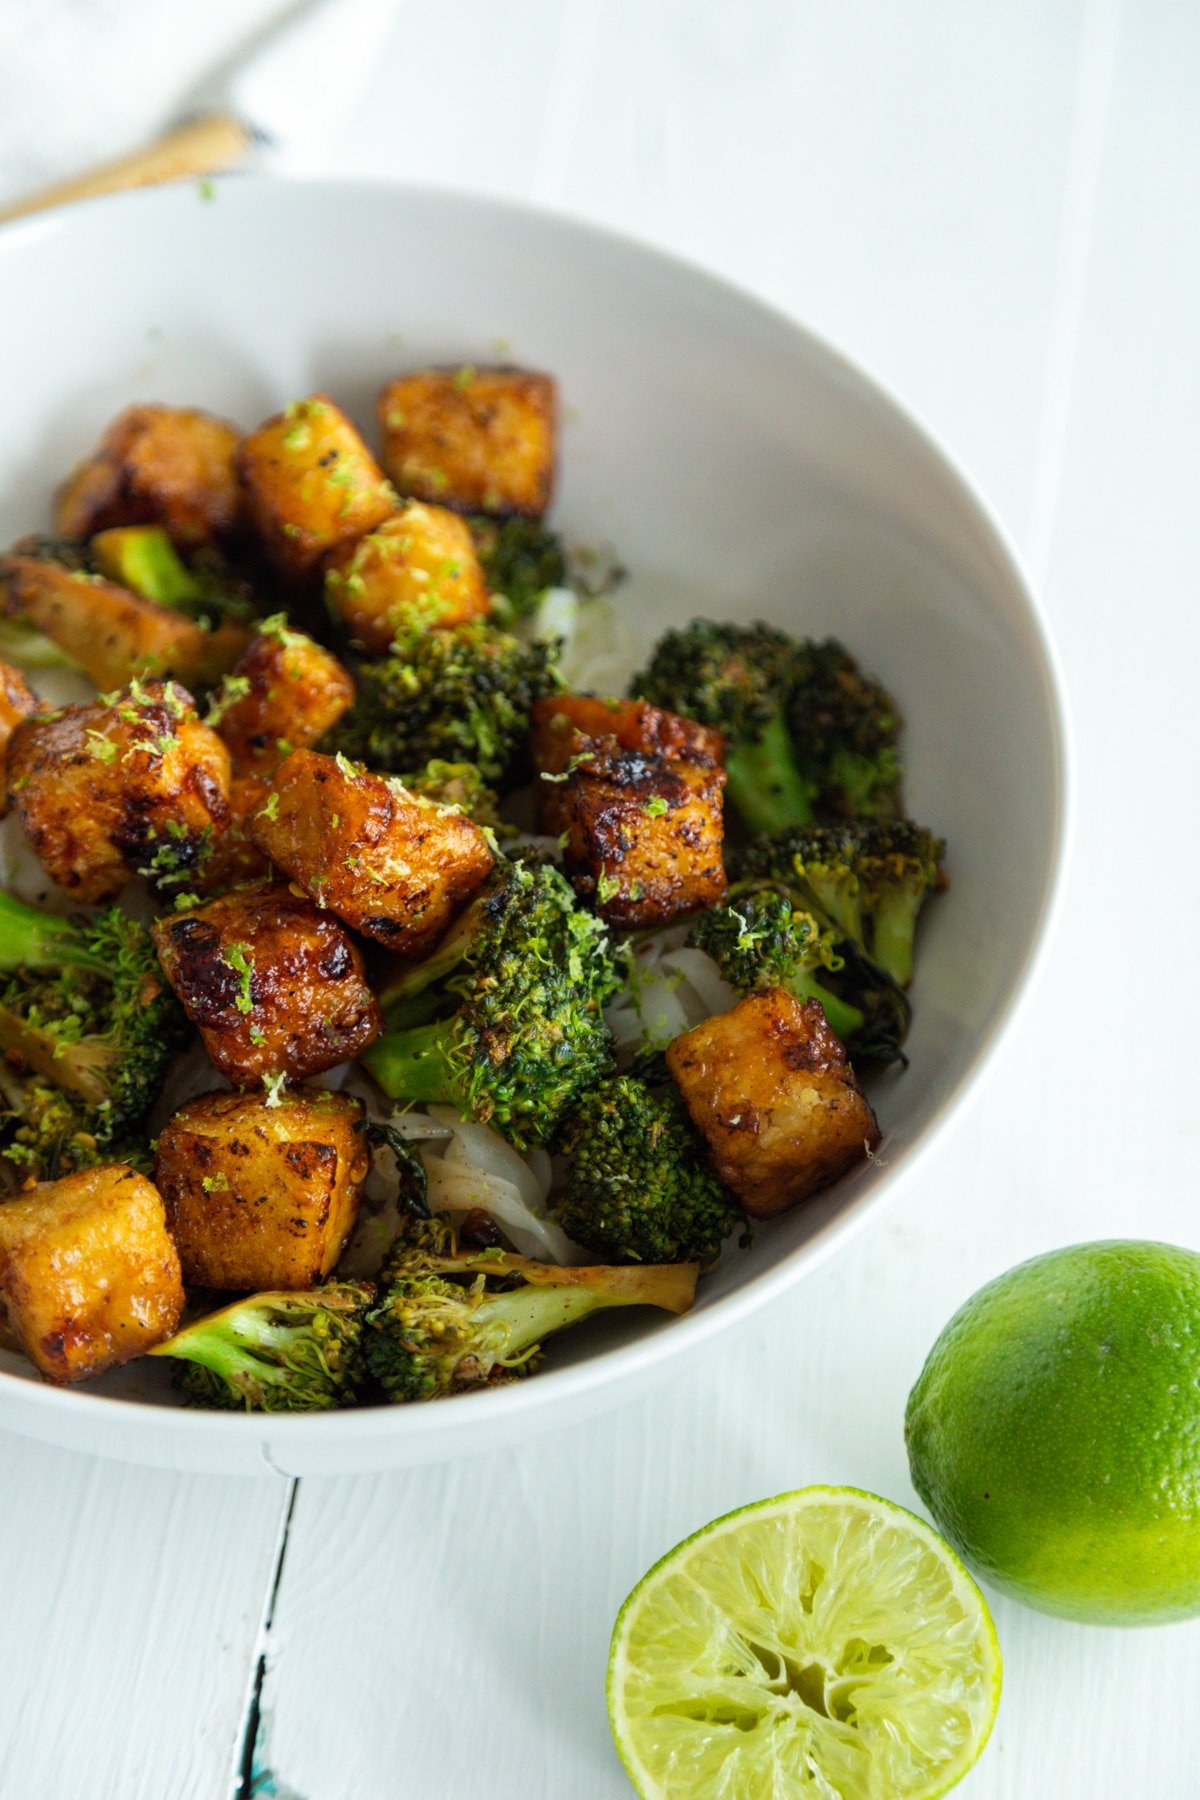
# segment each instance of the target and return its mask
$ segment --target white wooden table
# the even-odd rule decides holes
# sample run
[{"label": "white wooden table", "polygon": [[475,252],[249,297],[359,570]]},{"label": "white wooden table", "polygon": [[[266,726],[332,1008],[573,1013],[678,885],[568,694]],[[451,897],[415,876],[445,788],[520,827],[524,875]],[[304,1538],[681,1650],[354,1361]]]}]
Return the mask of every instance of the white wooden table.
[{"label": "white wooden table", "polygon": [[[824,330],[885,378],[961,455],[1014,531],[1042,584],[1072,689],[1080,780],[1075,866],[1051,968],[965,1122],[879,1228],[673,1385],[609,1418],[498,1457],[372,1480],[239,1483],[122,1469],[0,1436],[0,1800],[221,1800],[251,1792],[305,1800],[619,1800],[630,1791],[608,1742],[602,1680],[609,1625],[628,1586],[662,1550],[722,1509],[810,1481],[850,1482],[912,1502],[900,1430],[905,1394],[938,1327],[979,1282],[1041,1248],[1102,1235],[1147,1235],[1200,1246],[1196,1201],[1197,849],[1197,425],[1200,416],[1199,11],[1177,0],[517,0],[442,0],[403,10],[335,167],[511,193],[616,224],[718,268]],[[998,1601],[1007,1688],[993,1744],[960,1791],[971,1800],[1191,1800],[1199,1791],[1200,1624],[1131,1635],[1065,1626]],[[169,9],[143,0],[9,0],[0,19],[0,183],[7,192],[130,142],[163,119],[198,68],[278,8],[258,0]],[[252,1717],[253,1775],[243,1784],[243,1746]]]}]

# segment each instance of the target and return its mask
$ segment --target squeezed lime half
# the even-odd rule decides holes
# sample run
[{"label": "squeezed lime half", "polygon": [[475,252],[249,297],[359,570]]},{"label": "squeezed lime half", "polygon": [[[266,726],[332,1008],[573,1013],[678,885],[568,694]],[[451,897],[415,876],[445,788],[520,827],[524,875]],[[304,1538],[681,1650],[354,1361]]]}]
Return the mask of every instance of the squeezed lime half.
[{"label": "squeezed lime half", "polygon": [[642,1800],[931,1800],[957,1783],[978,1757],[991,1731],[1001,1692],[1001,1658],[993,1623],[978,1587],[948,1545],[925,1523],[890,1501],[850,1488],[812,1487],[744,1507],[695,1532],[654,1566],[626,1599],[614,1627],[608,1671],[608,1709],[616,1747]]}]

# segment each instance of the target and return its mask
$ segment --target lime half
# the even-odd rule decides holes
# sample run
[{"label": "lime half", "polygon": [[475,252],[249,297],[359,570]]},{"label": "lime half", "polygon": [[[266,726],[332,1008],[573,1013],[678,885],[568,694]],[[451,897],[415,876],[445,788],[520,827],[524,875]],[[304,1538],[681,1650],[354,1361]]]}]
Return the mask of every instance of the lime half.
[{"label": "lime half", "polygon": [[1002,1665],[994,1627],[979,1588],[943,1540],[925,1523],[895,1504],[852,1488],[813,1487],[741,1508],[701,1529],[654,1565],[625,1602],[614,1628],[608,1672],[608,1706],[615,1743],[642,1800],[929,1800],[951,1788],[973,1764],[988,1738],[999,1701]]}]

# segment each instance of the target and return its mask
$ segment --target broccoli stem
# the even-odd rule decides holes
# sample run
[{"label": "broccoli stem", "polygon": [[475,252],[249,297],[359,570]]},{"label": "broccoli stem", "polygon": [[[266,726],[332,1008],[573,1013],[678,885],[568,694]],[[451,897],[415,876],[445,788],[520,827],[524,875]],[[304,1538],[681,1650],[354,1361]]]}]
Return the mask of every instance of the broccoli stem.
[{"label": "broccoli stem", "polygon": [[908,987],[912,980],[914,944],[917,919],[924,897],[924,887],[915,890],[900,884],[882,889],[876,901],[872,915],[872,957],[900,987]]},{"label": "broccoli stem", "polygon": [[756,741],[743,741],[727,750],[726,766],[730,796],[749,829],[773,834],[814,820],[814,789],[797,768],[786,724],[781,713],[773,717]]},{"label": "broccoli stem", "polygon": [[789,978],[785,985],[788,991],[800,1001],[815,1000],[822,1006],[830,1029],[844,1043],[864,1026],[865,1016],[860,1009],[834,995],[810,971],[802,970]]},{"label": "broccoli stem", "polygon": [[417,1103],[456,1103],[455,1083],[448,1053],[453,1021],[443,1021],[389,1032],[369,1046],[359,1059],[389,1098]]},{"label": "broccoli stem", "polygon": [[633,1303],[626,1294],[579,1286],[527,1285],[515,1290],[487,1297],[471,1314],[471,1331],[501,1366],[520,1363],[548,1335],[606,1307]]},{"label": "broccoli stem", "polygon": [[108,578],[165,607],[175,609],[202,598],[201,586],[180,559],[168,534],[161,526],[119,527],[97,535],[90,546],[97,565]]},{"label": "broccoli stem", "polygon": [[6,893],[0,893],[0,969],[7,970],[22,968],[57,968],[66,963],[98,973],[112,974],[104,961],[91,951],[75,924],[68,918],[44,913]]}]

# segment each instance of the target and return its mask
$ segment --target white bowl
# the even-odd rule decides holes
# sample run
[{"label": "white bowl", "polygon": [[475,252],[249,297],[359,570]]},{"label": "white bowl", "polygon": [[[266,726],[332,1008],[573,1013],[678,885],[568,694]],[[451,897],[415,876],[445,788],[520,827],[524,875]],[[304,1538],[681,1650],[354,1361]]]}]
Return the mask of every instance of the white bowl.
[{"label": "white bowl", "polygon": [[556,372],[567,407],[557,519],[572,541],[613,545],[632,573],[622,598],[642,645],[685,617],[764,618],[802,633],[836,633],[894,690],[906,715],[910,810],[948,838],[952,889],[930,907],[921,945],[909,1068],[874,1087],[886,1153],[814,1203],[757,1232],[752,1250],[729,1254],[685,1320],[581,1331],[539,1376],[523,1384],[430,1406],[273,1418],[190,1411],[165,1402],[160,1377],[132,1366],[86,1390],[45,1387],[18,1357],[0,1353],[0,1425],[54,1443],[133,1461],[216,1472],[334,1473],[418,1463],[496,1447],[628,1397],[802,1277],[895,1195],[977,1081],[1033,972],[1061,875],[1066,813],[1065,733],[1058,677],[1044,625],[1010,545],[962,475],[901,408],[840,354],[754,299],[675,259],[586,225],[482,199],[381,185],[223,180],[210,200],[192,184],[104,200],[13,225],[0,232],[0,339],[6,347],[6,402],[0,417],[0,543],[44,524],[51,490],[112,414],[135,398],[199,404],[250,426],[295,395],[326,388],[369,429],[383,379],[420,362],[517,360]]}]

